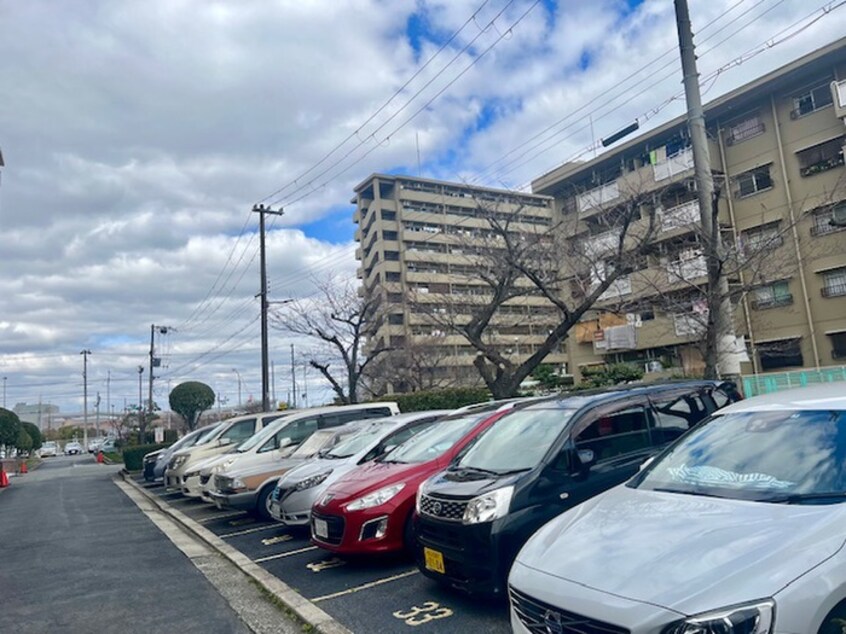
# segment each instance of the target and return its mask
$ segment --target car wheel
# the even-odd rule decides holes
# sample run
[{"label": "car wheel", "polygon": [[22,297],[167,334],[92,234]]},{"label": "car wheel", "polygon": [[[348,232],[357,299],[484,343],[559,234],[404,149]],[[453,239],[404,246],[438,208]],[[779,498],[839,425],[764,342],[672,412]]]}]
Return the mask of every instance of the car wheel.
[{"label": "car wheel", "polygon": [[262,488],[258,496],[256,509],[259,517],[264,520],[272,520],[273,518],[270,512],[271,496],[276,484],[276,482],[269,484]]},{"label": "car wheel", "polygon": [[846,601],[843,601],[834,608],[826,617],[819,631],[819,634],[846,634]]}]

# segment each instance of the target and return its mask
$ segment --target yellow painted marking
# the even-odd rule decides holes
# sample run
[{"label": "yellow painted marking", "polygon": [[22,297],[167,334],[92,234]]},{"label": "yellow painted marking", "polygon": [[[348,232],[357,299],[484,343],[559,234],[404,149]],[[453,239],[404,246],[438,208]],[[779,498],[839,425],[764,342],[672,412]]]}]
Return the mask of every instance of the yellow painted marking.
[{"label": "yellow painted marking", "polygon": [[387,583],[414,575],[419,573],[416,569],[371,582],[342,591],[310,599],[310,601],[314,603],[347,595],[351,594]]},{"label": "yellow painted marking", "polygon": [[336,557],[332,557],[318,562],[309,563],[306,567],[316,573],[326,570],[346,565],[346,561]]},{"label": "yellow painted marking", "polygon": [[263,539],[261,541],[263,545],[268,546],[289,541],[294,538],[292,536],[287,534],[283,534],[271,538]]},{"label": "yellow painted marking", "polygon": [[406,612],[400,611],[393,612],[394,617],[404,621],[406,625],[413,626],[419,626],[434,620],[448,617],[453,615],[453,611],[449,608],[443,607],[436,602],[431,601],[427,601],[421,607],[413,606]]},{"label": "yellow painted marking", "polygon": [[310,551],[317,550],[317,546],[311,546],[300,549],[265,557],[260,558],[253,560],[255,564],[256,563],[261,563],[267,561],[283,558]]},{"label": "yellow painted marking", "polygon": [[[227,518],[243,516],[243,512],[230,512],[232,513],[219,514],[208,517],[196,520],[194,520],[201,524]],[[232,525],[233,524],[230,520],[229,524]]]},{"label": "yellow painted marking", "polygon": [[244,535],[250,534],[271,529],[277,529],[280,527],[275,524],[270,524],[264,526],[247,529],[219,535],[220,538],[229,538]]}]

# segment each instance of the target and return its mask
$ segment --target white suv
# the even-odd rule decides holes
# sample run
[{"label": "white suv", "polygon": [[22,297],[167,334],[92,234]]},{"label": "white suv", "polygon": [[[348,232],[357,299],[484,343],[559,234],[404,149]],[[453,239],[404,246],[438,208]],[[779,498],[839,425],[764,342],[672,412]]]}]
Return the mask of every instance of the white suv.
[{"label": "white suv", "polygon": [[684,435],[630,481],[596,497],[546,523],[523,547],[510,573],[511,622],[514,632],[613,632],[639,634],[842,634],[846,622],[846,387],[843,383],[769,394],[730,405]]}]

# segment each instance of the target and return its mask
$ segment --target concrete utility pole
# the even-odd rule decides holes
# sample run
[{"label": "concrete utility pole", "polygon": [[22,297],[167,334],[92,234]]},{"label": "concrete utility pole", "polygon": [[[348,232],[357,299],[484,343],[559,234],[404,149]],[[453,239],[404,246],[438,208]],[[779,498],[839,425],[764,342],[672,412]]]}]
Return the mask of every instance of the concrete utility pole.
[{"label": "concrete utility pole", "polygon": [[266,257],[265,230],[265,215],[268,214],[280,216],[284,215],[283,209],[273,210],[261,204],[253,206],[252,211],[259,214],[260,234],[260,262],[261,290],[259,294],[261,299],[261,349],[262,358],[261,362],[262,368],[262,411],[267,412],[270,406],[269,356],[268,331],[268,312]]},{"label": "concrete utility pole", "polygon": [[171,327],[166,326],[158,326],[151,324],[151,331],[149,357],[148,401],[147,410],[150,420],[152,420],[153,414],[153,388],[154,376],[153,371],[154,367],[160,367],[161,362],[161,358],[156,358],[154,353],[155,347],[155,333],[157,329],[160,334],[164,335],[168,333]]},{"label": "concrete utility pole", "polygon": [[[716,204],[714,197],[714,188],[704,114],[701,99],[693,38],[687,0],[674,0],[683,74],[683,80],[688,111],[687,116],[694,161],[694,177],[697,190],[703,236],[705,240],[707,264],[710,272],[714,264],[710,258],[722,256],[723,250],[718,219],[712,217],[712,205]],[[720,274],[717,289],[709,288],[709,297],[714,297],[714,292],[718,293],[719,299],[716,314],[711,316],[717,331],[717,371],[724,378],[740,376],[740,361],[734,351],[736,338],[734,333],[733,312],[729,295],[728,280],[724,274]],[[709,310],[716,308],[709,303]]]},{"label": "concrete utility pole", "polygon": [[83,357],[83,380],[84,384],[83,405],[83,421],[84,425],[83,434],[83,443],[84,451],[88,451],[88,418],[87,395],[87,357],[93,353],[88,349],[83,349],[80,353]]},{"label": "concrete utility pole", "polygon": [[[144,412],[142,390],[142,379],[144,371],[143,365],[139,365],[138,368],[138,412],[139,436],[142,426],[142,417],[144,416]],[[139,438],[140,444],[145,444],[143,438]]]},{"label": "concrete utility pole", "polygon": [[[95,421],[96,439],[101,437],[99,421],[100,411],[100,406],[101,400],[99,391],[96,395],[95,408]],[[87,452],[87,446],[86,449]]]},{"label": "concrete utility pole", "polygon": [[297,406],[297,394],[296,375],[296,371],[294,351],[294,344],[291,344],[291,370],[292,392],[292,406],[295,410]]}]

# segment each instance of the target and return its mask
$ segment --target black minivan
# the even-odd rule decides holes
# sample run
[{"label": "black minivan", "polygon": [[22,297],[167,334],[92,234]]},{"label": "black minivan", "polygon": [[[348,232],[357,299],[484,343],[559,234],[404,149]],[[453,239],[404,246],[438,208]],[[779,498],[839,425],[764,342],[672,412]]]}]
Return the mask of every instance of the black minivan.
[{"label": "black minivan", "polygon": [[416,521],[418,568],[430,578],[469,592],[499,594],[504,591],[507,574],[520,548],[536,530],[554,517],[593,496],[627,480],[637,472],[642,463],[714,411],[741,398],[732,383],[700,380],[621,388],[554,397],[510,413],[495,422],[445,470],[426,481],[418,490]]}]

